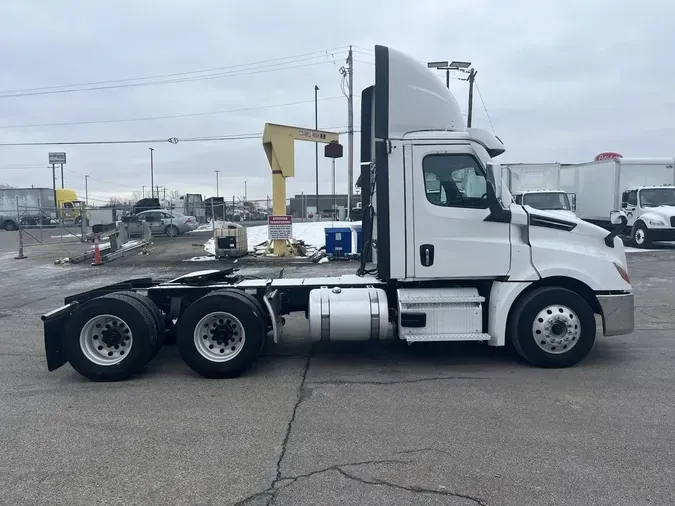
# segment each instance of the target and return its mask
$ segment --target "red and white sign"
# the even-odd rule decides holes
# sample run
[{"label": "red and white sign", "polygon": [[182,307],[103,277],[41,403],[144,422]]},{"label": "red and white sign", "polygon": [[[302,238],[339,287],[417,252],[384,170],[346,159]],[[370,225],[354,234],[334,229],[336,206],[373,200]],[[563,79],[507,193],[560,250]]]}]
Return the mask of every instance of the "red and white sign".
[{"label": "red and white sign", "polygon": [[597,155],[594,160],[599,161],[611,159],[618,159],[623,158],[621,154],[614,152],[604,152]]},{"label": "red and white sign", "polygon": [[277,216],[268,216],[268,240],[288,240],[292,239],[292,216],[288,215],[281,215]]}]

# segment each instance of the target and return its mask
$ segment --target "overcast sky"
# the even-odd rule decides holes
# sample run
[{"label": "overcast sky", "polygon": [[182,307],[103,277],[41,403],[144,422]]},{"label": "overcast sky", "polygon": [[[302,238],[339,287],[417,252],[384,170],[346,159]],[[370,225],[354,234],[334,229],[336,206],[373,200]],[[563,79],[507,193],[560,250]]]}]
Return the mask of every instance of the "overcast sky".
[{"label": "overcast sky", "polygon": [[[603,151],[617,151],[628,157],[675,156],[675,28],[675,2],[664,0],[564,0],[416,0],[346,0],[330,3],[301,0],[240,2],[229,0],[154,1],[0,0],[0,143],[159,139],[222,136],[260,133],[266,121],[312,127],[314,122],[314,84],[319,85],[319,128],[347,130],[347,105],[340,89],[340,72],[350,44],[355,47],[355,123],[359,126],[360,89],[373,83],[373,44],[389,45],[423,60],[470,60],[478,71],[473,125],[495,130],[508,148],[498,161],[586,161]],[[17,186],[52,186],[51,170],[47,165],[48,151],[67,151],[65,184],[84,196],[84,174],[89,174],[90,199],[107,199],[110,195],[128,196],[131,191],[150,184],[149,147],[155,148],[155,184],[174,190],[215,195],[215,168],[220,170],[220,195],[243,197],[245,180],[249,199],[262,199],[272,192],[270,170],[259,139],[221,141],[81,146],[0,146],[0,182]],[[296,177],[288,182],[288,193],[314,193],[314,144],[296,142]],[[113,88],[63,93],[24,90],[104,81],[83,88]],[[320,191],[331,193],[330,162],[320,158]],[[468,83],[453,79],[451,88],[466,113]],[[346,158],[338,161],[337,191],[346,192]],[[355,135],[355,169],[359,163],[359,136]]]}]

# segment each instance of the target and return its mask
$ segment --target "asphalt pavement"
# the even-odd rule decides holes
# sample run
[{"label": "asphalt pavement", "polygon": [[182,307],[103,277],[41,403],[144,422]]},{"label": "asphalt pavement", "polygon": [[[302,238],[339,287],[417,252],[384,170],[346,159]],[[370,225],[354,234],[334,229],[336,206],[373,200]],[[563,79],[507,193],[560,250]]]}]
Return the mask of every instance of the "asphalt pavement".
[{"label": "asphalt pavement", "polygon": [[[507,350],[472,344],[403,345],[399,343],[309,345],[304,317],[289,317],[284,344],[268,345],[256,366],[246,376],[232,380],[205,380],[192,373],[179,359],[175,346],[165,348],[142,376],[123,383],[98,384],[85,381],[67,365],[50,374],[44,361],[40,315],[62,304],[63,296],[129,277],[148,275],[169,276],[201,267],[195,264],[87,267],[53,265],[36,256],[14,261],[11,250],[0,251],[0,504],[13,505],[291,505],[295,506],[364,505],[665,505],[675,503],[675,335],[674,331],[675,251],[630,253],[630,272],[637,295],[636,330],[632,335],[599,339],[589,358],[577,367],[561,370],[540,370],[521,364]],[[353,272],[353,263],[286,268],[286,276],[314,275],[327,270]]]}]

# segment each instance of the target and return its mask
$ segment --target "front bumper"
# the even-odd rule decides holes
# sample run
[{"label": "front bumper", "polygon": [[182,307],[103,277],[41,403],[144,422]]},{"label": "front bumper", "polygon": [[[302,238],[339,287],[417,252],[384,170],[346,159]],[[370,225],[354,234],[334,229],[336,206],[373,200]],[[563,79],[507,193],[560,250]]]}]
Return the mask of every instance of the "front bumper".
[{"label": "front bumper", "polygon": [[633,293],[624,293],[626,294],[596,295],[602,312],[603,327],[605,336],[612,336],[628,334],[634,331],[634,297]]}]

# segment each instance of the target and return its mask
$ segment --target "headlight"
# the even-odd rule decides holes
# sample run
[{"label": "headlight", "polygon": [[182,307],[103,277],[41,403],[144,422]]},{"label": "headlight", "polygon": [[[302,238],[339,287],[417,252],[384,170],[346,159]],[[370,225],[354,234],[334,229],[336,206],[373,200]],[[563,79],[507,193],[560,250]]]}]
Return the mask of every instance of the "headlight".
[{"label": "headlight", "polygon": [[621,265],[617,263],[613,263],[618,272],[621,277],[630,285],[630,281],[628,273],[626,269]]},{"label": "headlight", "polygon": [[660,220],[648,220],[648,225],[653,226],[665,226],[665,222]]}]

